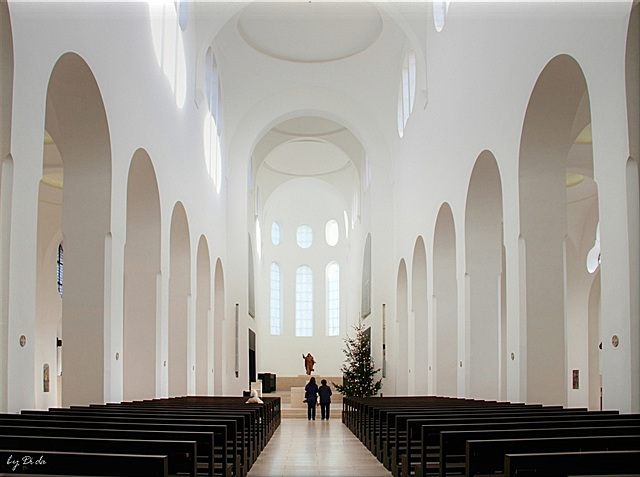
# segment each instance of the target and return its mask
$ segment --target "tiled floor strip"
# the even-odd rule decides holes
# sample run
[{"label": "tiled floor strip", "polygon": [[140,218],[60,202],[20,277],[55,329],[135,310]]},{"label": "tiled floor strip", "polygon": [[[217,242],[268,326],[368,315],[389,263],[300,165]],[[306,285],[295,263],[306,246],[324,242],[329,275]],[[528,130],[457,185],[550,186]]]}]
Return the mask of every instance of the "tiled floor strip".
[{"label": "tiled floor strip", "polygon": [[294,476],[303,477],[311,476],[326,477],[388,477],[392,475],[341,422],[339,416],[326,421],[320,420],[319,410],[317,420],[311,421],[304,419],[283,419],[279,427],[249,472],[248,477]]}]

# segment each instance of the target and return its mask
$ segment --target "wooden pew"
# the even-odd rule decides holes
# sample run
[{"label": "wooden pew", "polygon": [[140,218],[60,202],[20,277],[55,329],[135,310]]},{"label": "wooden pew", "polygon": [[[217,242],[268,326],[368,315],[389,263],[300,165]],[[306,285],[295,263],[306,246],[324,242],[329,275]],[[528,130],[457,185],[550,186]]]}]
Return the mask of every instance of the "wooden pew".
[{"label": "wooden pew", "polygon": [[227,430],[225,426],[209,426],[208,431],[191,431],[180,429],[170,425],[158,425],[151,429],[138,428],[132,425],[126,428],[100,423],[74,421],[31,420],[27,421],[13,420],[4,423],[0,418],[0,424],[3,435],[48,436],[146,440],[195,440],[197,444],[197,454],[199,465],[203,466],[208,476],[221,475],[225,477],[232,477],[232,466],[223,460],[223,456],[228,455],[226,434]]},{"label": "wooden pew", "polygon": [[369,449],[375,454],[377,450],[375,439],[373,436],[378,428],[382,427],[383,431],[386,425],[384,414],[390,410],[410,412],[412,410],[437,410],[446,408],[457,409],[461,407],[473,408],[477,407],[500,406],[518,406],[523,404],[512,404],[500,402],[458,398],[450,398],[435,396],[410,396],[408,397],[374,398],[361,399],[355,398],[347,398],[348,408],[353,410],[348,412],[356,416],[350,419],[354,422],[352,430]]},{"label": "wooden pew", "polygon": [[[498,421],[543,419],[549,420],[571,416],[588,416],[596,414],[617,415],[616,411],[592,412],[582,409],[565,409],[549,406],[551,407],[515,407],[511,408],[466,410],[456,413],[434,413],[422,415],[396,415],[396,435],[389,440],[396,445],[391,454],[392,463],[400,464],[400,470],[394,470],[399,475],[406,476],[412,474],[411,469],[420,463],[422,447],[422,427],[425,423],[425,419],[438,419],[441,423],[445,419],[453,423],[474,422],[493,422]],[[435,443],[431,449],[432,453],[440,451]],[[464,459],[464,447],[459,452],[460,459]]]},{"label": "wooden pew", "polygon": [[[538,406],[529,407],[523,406],[516,406],[512,407],[490,407],[462,408],[457,410],[449,409],[440,412],[431,410],[416,411],[410,414],[398,413],[393,413],[388,416],[394,419],[393,425],[388,425],[396,430],[392,433],[387,432],[385,456],[389,461],[391,467],[401,465],[403,469],[408,469],[410,465],[420,463],[421,439],[421,428],[424,420],[431,420],[436,419],[441,420],[448,419],[458,422],[469,420],[477,421],[499,419],[514,419],[521,415],[528,418],[576,415],[584,415],[589,412],[585,409],[564,409],[559,406],[542,407]],[[407,471],[403,470],[401,475],[408,475]],[[618,414],[613,411],[609,414]]]},{"label": "wooden pew", "polygon": [[249,470],[263,447],[259,416],[255,409],[238,409],[234,407],[221,407],[209,408],[168,406],[161,404],[157,405],[139,404],[123,406],[119,405],[93,406],[89,408],[75,407],[68,409],[50,409],[49,413],[64,414],[77,414],[105,416],[110,415],[150,417],[156,417],[161,414],[164,419],[181,419],[186,420],[190,419],[198,421],[215,423],[215,419],[235,419],[237,423],[237,429],[238,451],[241,455],[241,459]]},{"label": "wooden pew", "polygon": [[[398,442],[391,456],[393,463],[401,463],[401,472],[397,474],[405,477],[411,473],[411,468],[417,466],[421,462],[422,442],[422,426],[428,423],[443,424],[488,423],[542,421],[552,422],[556,420],[587,419],[594,419],[618,416],[617,411],[588,411],[584,409],[564,409],[556,407],[542,408],[518,408],[469,412],[465,411],[460,413],[438,415],[427,418],[420,416],[397,416],[397,432],[394,442]],[[464,461],[464,447],[455,455],[450,449],[446,454],[442,454],[443,447],[435,442],[431,444],[431,453],[439,453],[441,462],[444,458],[445,466],[454,456],[459,461]],[[406,429],[404,435],[399,434],[401,429]],[[403,436],[404,440],[400,440]]]},{"label": "wooden pew", "polygon": [[[147,408],[146,412],[133,410],[119,412],[116,407],[110,411],[79,409],[52,409],[48,411],[22,411],[22,416],[33,418],[43,417],[49,419],[89,420],[104,422],[141,423],[156,423],[161,422],[165,424],[201,425],[206,424],[218,425],[223,424],[229,427],[227,434],[227,447],[230,452],[229,461],[239,461],[234,466],[234,475],[242,476],[246,474],[254,460],[250,460],[249,447],[246,443],[246,435],[243,429],[246,417],[228,413],[212,415],[194,414],[171,414],[167,411],[158,409],[152,410]],[[236,426],[229,426],[229,420],[236,420]]]},{"label": "wooden pew", "polygon": [[[611,436],[595,435],[587,436],[571,436],[515,439],[477,440],[467,440],[466,453],[466,463],[465,476],[469,477],[480,474],[489,474],[503,471],[502,466],[506,454],[537,453],[545,453],[593,451],[628,450],[640,450],[640,435],[615,435]],[[638,469],[640,472],[640,462],[638,462]]]},{"label": "wooden pew", "polygon": [[477,456],[473,457],[471,461],[467,455],[467,441],[493,440],[500,439],[548,438],[563,437],[576,437],[596,435],[605,436],[615,436],[640,435],[640,425],[638,426],[612,426],[582,427],[570,427],[527,429],[474,430],[450,431],[441,432],[440,436],[441,442],[440,447],[442,455],[452,454],[457,456],[464,448],[466,469],[471,472],[477,473],[477,464],[483,467],[496,467],[490,473],[503,471],[504,458],[494,462],[484,460],[476,461]]},{"label": "wooden pew", "polygon": [[[25,422],[27,426],[31,422],[37,422],[41,425],[50,425],[54,427],[60,427],[61,423],[66,426],[113,429],[173,430],[211,432],[217,437],[214,447],[219,457],[216,459],[214,454],[214,464],[224,471],[224,463],[231,464],[233,476],[242,477],[246,474],[246,469],[241,465],[237,439],[235,438],[237,425],[235,420],[216,420],[216,424],[209,424],[198,422],[191,422],[185,423],[184,421],[153,418],[138,418],[134,417],[126,418],[118,416],[97,416],[63,415],[50,414],[45,412],[35,414],[6,414],[0,415],[0,424],[7,422],[12,424],[16,422]],[[220,433],[222,428],[226,429],[224,433]],[[225,442],[221,442],[224,436]]]},{"label": "wooden pew", "polygon": [[[189,476],[200,470],[206,470],[208,476],[244,477],[280,423],[281,415],[280,397],[264,398],[264,404],[246,404],[246,399],[241,397],[188,396],[137,402],[74,407],[70,409],[54,409],[47,411],[24,411],[22,415],[0,414],[0,425],[8,439],[16,438],[43,447],[51,445],[53,440],[61,441],[57,445],[69,445],[68,451],[90,453],[93,440],[105,442],[113,448],[113,455],[123,454],[112,441],[120,440],[143,441],[139,446],[141,454],[150,454],[154,440],[176,440],[177,446],[184,449],[185,441],[190,438],[196,447],[189,470],[184,464],[179,472]],[[178,469],[178,453],[174,451],[168,460],[171,470]],[[86,441],[82,447],[73,448],[81,441]],[[160,443],[157,454],[164,455]],[[196,471],[190,469],[195,461]],[[138,472],[131,475],[147,475]],[[62,452],[58,446],[56,452]]]},{"label": "wooden pew", "polygon": [[530,476],[561,477],[580,475],[621,475],[628,474],[637,475],[640,470],[640,450],[598,451],[551,453],[519,454],[509,454],[505,455],[504,473],[505,477],[526,477]]},{"label": "wooden pew", "polygon": [[155,405],[159,402],[166,404],[180,406],[213,406],[215,407],[223,405],[257,409],[264,414],[264,420],[269,429],[269,438],[281,422],[281,401],[279,397],[272,397],[266,396],[262,398],[264,404],[246,404],[246,398],[233,396],[184,396],[182,397],[163,399],[156,399],[142,402],[151,402]]},{"label": "wooden pew", "polygon": [[[622,435],[640,435],[640,425],[637,426],[610,426],[582,427],[570,427],[527,429],[472,430],[444,431],[440,433],[440,456],[446,461],[448,455],[458,455],[462,453],[467,454],[467,441],[474,440],[516,439],[529,438],[578,437],[588,435],[615,436]],[[483,462],[485,466],[491,467],[495,466],[495,470],[486,473],[502,472],[505,459],[501,458],[499,462]],[[467,470],[474,465],[467,456],[465,460]],[[444,464],[442,472],[444,473],[447,466]],[[415,473],[422,476],[421,472]]]},{"label": "wooden pew", "polygon": [[163,398],[114,404],[110,403],[105,405],[91,405],[90,409],[96,407],[123,410],[152,408],[154,412],[161,409],[165,412],[220,414],[231,413],[251,416],[245,420],[245,432],[244,441],[248,444],[247,469],[249,469],[279,425],[281,418],[280,397],[265,397],[262,404],[246,404],[246,398],[231,396],[184,396],[173,398]]},{"label": "wooden pew", "polygon": [[375,454],[382,463],[384,459],[382,455],[388,455],[391,448],[395,446],[396,438],[396,417],[399,415],[433,416],[450,413],[475,412],[490,412],[501,409],[507,410],[516,408],[507,404],[498,406],[494,405],[480,406],[476,404],[467,404],[460,403],[453,405],[447,405],[441,402],[439,405],[426,407],[410,407],[406,406],[402,407],[390,406],[392,407],[378,408],[373,410],[373,445],[371,451]]},{"label": "wooden pew", "polygon": [[[489,430],[498,431],[529,429],[570,428],[613,427],[640,427],[640,416],[634,415],[618,415],[605,419],[592,418],[578,419],[571,419],[572,416],[548,421],[542,420],[507,422],[498,422],[433,424],[422,426],[422,441],[421,464],[416,475],[424,475],[442,472],[446,474],[451,467],[449,450],[440,448],[442,440],[442,433],[448,431],[469,431],[476,430],[480,431]],[[428,455],[428,449],[435,445],[439,448],[439,457],[436,461]],[[458,469],[463,468],[464,464],[460,465],[458,460]]]},{"label": "wooden pew", "polygon": [[30,436],[0,435],[0,448],[5,450],[9,448],[19,450],[109,454],[162,455],[166,455],[168,459],[168,473],[172,475],[179,474],[197,477],[197,441],[182,441],[117,439],[66,437]]},{"label": "wooden pew", "polygon": [[[580,430],[589,428],[606,429],[622,428],[624,433],[631,435],[626,429],[640,428],[640,416],[619,415],[617,411],[588,412],[584,409],[564,409],[558,406],[548,407],[475,400],[422,396],[417,397],[368,398],[362,399],[346,397],[343,401],[343,422],[380,460],[387,459],[386,466],[392,470],[397,477],[412,474],[412,467],[418,457],[420,461],[416,466],[416,476],[440,471],[444,476],[450,468],[447,461],[460,459],[456,471],[464,471],[466,456],[464,450],[455,455],[453,446],[445,447],[444,454],[440,453],[442,433],[491,432],[515,432],[529,427],[535,432],[576,432],[579,437]],[[629,442],[629,438],[612,437],[611,442]],[[419,454],[415,450],[419,436]],[[427,463],[431,467],[427,473]],[[441,457],[444,463],[440,468]],[[428,455],[430,450],[433,456]]]},{"label": "wooden pew", "polygon": [[88,476],[127,476],[168,477],[168,463],[167,456],[145,455],[110,454],[79,453],[67,452],[39,451],[34,452],[14,449],[0,449],[0,473],[9,475],[18,474],[38,474],[71,476],[75,475]]},{"label": "wooden pew", "polygon": [[365,399],[349,397],[345,397],[343,401],[343,421],[350,429],[382,462],[384,454],[389,454],[383,450],[384,444],[388,439],[383,435],[393,433],[393,421],[386,418],[387,411],[408,412],[412,410],[425,412],[427,410],[431,412],[444,408],[458,409],[465,407],[473,408],[492,407],[516,407],[525,405],[520,403],[512,404],[502,402],[435,396],[404,396],[400,397],[372,397]]},{"label": "wooden pew", "polygon": [[184,396],[186,397],[166,398],[110,404],[99,406],[122,408],[131,408],[145,406],[151,406],[155,409],[159,408],[168,409],[178,409],[182,411],[210,411],[227,409],[239,412],[251,412],[257,414],[258,430],[257,455],[264,447],[279,425],[281,417],[280,397],[266,397],[263,404],[246,404],[246,398],[219,396]]},{"label": "wooden pew", "polygon": [[[396,416],[401,414],[432,415],[459,413],[485,413],[494,412],[498,410],[537,409],[541,409],[542,405],[535,405],[529,406],[520,404],[514,405],[499,403],[501,404],[489,403],[486,405],[460,403],[448,405],[444,403],[440,403],[436,406],[422,406],[418,407],[410,406],[394,406],[373,408],[373,447],[378,455],[382,455],[383,447],[382,442],[387,442],[394,437],[396,426]],[[378,458],[382,461],[382,457]]]}]

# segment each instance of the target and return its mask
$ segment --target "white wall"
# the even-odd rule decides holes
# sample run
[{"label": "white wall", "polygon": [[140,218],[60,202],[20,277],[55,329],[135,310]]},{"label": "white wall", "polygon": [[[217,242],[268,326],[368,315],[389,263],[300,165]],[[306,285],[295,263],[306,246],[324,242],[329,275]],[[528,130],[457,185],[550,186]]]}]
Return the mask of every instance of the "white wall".
[{"label": "white wall", "polygon": [[[258,310],[256,320],[258,335],[258,372],[272,372],[282,376],[295,376],[306,373],[301,355],[311,353],[316,360],[315,371],[318,375],[331,376],[341,376],[340,367],[345,358],[342,352],[344,334],[349,331],[345,299],[350,291],[347,272],[351,260],[361,263],[362,257],[349,255],[350,241],[345,234],[343,215],[347,205],[341,195],[332,185],[319,179],[301,178],[286,183],[274,192],[265,205],[262,227],[262,255],[256,257],[255,267],[258,296]],[[313,337],[296,337],[295,327],[296,307],[296,271],[300,265],[307,265],[313,269],[314,313]],[[341,295],[340,332],[338,336],[326,336],[326,266],[332,262],[337,262],[340,266]],[[270,335],[269,292],[270,288],[269,271],[272,262],[279,263],[282,275],[283,328],[280,336]],[[308,224],[313,230],[313,244],[307,249],[300,248],[295,241],[298,225]],[[330,219],[336,220],[340,231],[339,242],[334,246],[329,246],[325,239],[325,226]],[[279,222],[281,233],[281,243],[276,246],[271,240],[271,225],[273,221]]]},{"label": "white wall", "polygon": [[[21,87],[13,90],[15,109],[11,147],[15,168],[15,194],[12,201],[11,223],[2,227],[11,233],[11,284],[8,301],[8,335],[17,337],[8,344],[12,363],[8,372],[8,410],[37,406],[34,385],[41,373],[40,357],[36,362],[35,329],[36,226],[38,185],[42,170],[42,143],[46,93],[53,64],[67,51],[74,50],[87,64],[96,80],[105,108],[110,140],[112,177],[110,215],[110,245],[104,295],[105,364],[96,371],[104,376],[105,387],[98,401],[122,400],[122,362],[114,358],[122,355],[122,287],[127,175],[130,159],[140,146],[147,150],[156,170],[160,199],[162,230],[162,279],[160,304],[159,347],[157,358],[158,396],[167,394],[167,375],[163,370],[168,347],[166,322],[169,250],[169,227],[174,202],[180,200],[188,211],[192,251],[197,249],[197,239],[204,233],[210,241],[210,257],[226,257],[226,226],[224,186],[218,195],[205,169],[202,140],[205,106],[196,104],[197,91],[192,77],[196,58],[193,33],[185,32],[184,41],[188,60],[187,98],[182,108],[178,107],[166,78],[160,73],[153,49],[146,4],[140,3],[94,5],[43,5],[13,4],[9,5],[14,44],[14,54],[20,58],[15,76]],[[18,338],[23,333],[27,338],[27,346],[20,348]],[[55,338],[55,328],[46,342]],[[34,376],[23,385],[24,376]]]},{"label": "white wall", "polygon": [[[447,201],[451,206],[456,226],[458,291],[461,291],[465,231],[463,227],[465,191],[474,162],[481,150],[490,149],[495,156],[502,180],[503,214],[506,254],[507,357],[514,353],[514,359],[507,359],[507,394],[510,400],[544,399],[543,382],[538,382],[535,389],[526,389],[526,332],[522,304],[524,298],[520,270],[524,256],[519,253],[520,216],[523,212],[518,206],[518,157],[524,117],[533,86],[547,63],[556,55],[564,53],[574,58],[584,73],[590,94],[595,178],[598,184],[603,250],[602,290],[603,346],[605,383],[604,406],[630,410],[634,406],[628,384],[615,385],[614,381],[630,383],[630,365],[627,344],[614,349],[610,344],[612,334],[625,333],[629,322],[627,286],[619,286],[619,277],[626,274],[626,247],[619,232],[626,229],[623,169],[627,153],[625,106],[624,64],[604,52],[619,51],[618,60],[624,52],[630,4],[526,4],[522,3],[469,5],[450,3],[443,31],[438,33],[428,21],[426,27],[426,68],[428,103],[424,109],[415,109],[406,126],[403,139],[397,141],[394,163],[395,179],[397,257],[410,257],[416,236],[426,237],[427,264],[434,251],[431,239],[440,203]],[[562,394],[569,395],[570,378],[563,373],[562,380],[567,387]],[[459,326],[464,324],[464,307],[459,307]],[[580,358],[581,377],[585,376],[585,360]],[[560,354],[557,365],[563,368],[565,356]],[[613,81],[619,88],[604,88]],[[464,51],[464,61],[458,57],[458,51]],[[577,31],[590,31],[588,38]],[[420,213],[416,213],[416,204],[421,204]]]},{"label": "white wall", "polygon": [[[398,263],[411,264],[417,236],[423,236],[426,254],[426,293],[431,298],[436,287],[434,256],[436,223],[441,204],[449,204],[455,229],[455,270],[449,271],[455,279],[457,361],[463,361],[467,353],[465,211],[469,179],[480,152],[492,151],[501,177],[506,281],[506,395],[509,400],[588,403],[586,388],[571,393],[569,373],[575,367],[585,378],[593,368],[584,347],[594,340],[576,332],[589,310],[590,277],[581,269],[586,249],[570,227],[562,232],[573,241],[572,261],[581,291],[567,300],[577,319],[564,322],[569,333],[559,343],[569,351],[551,354],[561,372],[534,369],[527,358],[526,258],[520,225],[527,210],[520,207],[519,160],[523,124],[533,89],[545,66],[560,53],[572,58],[583,73],[589,94],[593,141],[593,175],[596,182],[602,246],[601,293],[601,334],[604,407],[638,411],[637,346],[626,338],[638,328],[637,291],[629,271],[637,192],[628,200],[627,184],[638,180],[626,170],[631,151],[625,73],[637,63],[637,58],[624,63],[631,2],[451,3],[441,33],[433,28],[431,9],[422,9],[427,18],[414,18],[389,4],[382,9],[393,11],[377,44],[352,61],[317,65],[281,64],[281,68],[256,68],[250,76],[228,48],[235,24],[224,22],[238,10],[230,7],[212,32],[189,27],[184,34],[186,87],[184,104],[176,105],[176,94],[157,62],[146,3],[16,3],[9,4],[14,59],[13,86],[3,81],[1,95],[12,100],[10,134],[7,111],[2,110],[2,289],[0,346],[8,364],[1,370],[2,406],[10,411],[49,404],[39,391],[42,362],[53,358],[49,346],[57,329],[40,327],[40,311],[49,303],[37,293],[39,264],[38,214],[47,90],[55,63],[66,53],[73,50],[92,72],[103,107],[108,134],[110,185],[104,260],[104,282],[89,305],[100,309],[103,318],[74,338],[78,342],[103,333],[103,363],[92,368],[101,389],[87,400],[122,400],[122,356],[124,249],[126,237],[127,183],[130,160],[140,147],[147,151],[155,169],[159,191],[161,256],[157,307],[156,396],[168,396],[169,295],[171,218],[176,202],[183,204],[188,221],[190,273],[189,294],[197,294],[197,241],[204,235],[209,247],[210,273],[223,269],[215,282],[215,381],[221,393],[236,394],[247,387],[247,327],[258,330],[258,370],[301,374],[301,352],[315,352],[305,345],[282,361],[262,352],[272,347],[265,329],[265,282],[258,280],[258,314],[255,320],[247,315],[247,266],[248,162],[258,141],[272,126],[287,118],[314,113],[345,125],[361,143],[372,170],[371,186],[360,189],[359,208],[345,253],[344,333],[357,318],[360,306],[362,253],[367,232],[372,236],[372,315],[364,321],[372,327],[374,360],[381,366],[382,304],[386,304],[388,326],[397,320],[398,291],[408,294],[407,303],[415,302],[412,269],[406,271],[408,283],[398,286]],[[202,130],[208,113],[203,91],[202,65],[206,48],[197,42],[204,36],[216,40],[225,123],[222,128],[223,177],[219,194],[206,170]],[[418,54],[419,91],[402,139],[396,134],[396,105],[402,59],[409,47]],[[326,339],[317,356],[319,373],[326,364],[335,371],[341,360],[342,339]],[[391,369],[385,385],[417,386],[408,376],[416,367],[416,341],[409,349],[407,369]],[[428,363],[437,365],[434,321],[439,304],[428,301]],[[239,377],[234,376],[235,303],[239,303]],[[465,390],[468,367],[457,368],[458,392],[473,393],[473,387]],[[388,332],[399,348],[407,343],[394,324]],[[551,395],[542,388],[548,377],[563,382]],[[265,277],[267,241],[255,276]],[[246,58],[263,66],[260,54],[253,50]],[[343,227],[341,204],[335,220]],[[269,234],[269,220],[264,220],[263,235]],[[614,334],[621,339],[618,347],[611,345]],[[367,63],[376,53],[385,60]],[[192,361],[194,339],[187,342]],[[24,333],[28,346],[18,345]],[[417,328],[411,320],[407,332]],[[193,324],[194,306],[188,318]]]}]

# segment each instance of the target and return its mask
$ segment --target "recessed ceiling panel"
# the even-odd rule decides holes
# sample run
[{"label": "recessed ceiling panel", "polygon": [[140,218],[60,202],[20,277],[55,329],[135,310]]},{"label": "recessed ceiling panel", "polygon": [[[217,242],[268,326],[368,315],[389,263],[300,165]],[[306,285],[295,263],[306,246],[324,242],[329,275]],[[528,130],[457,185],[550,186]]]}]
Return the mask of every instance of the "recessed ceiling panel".
[{"label": "recessed ceiling panel", "polygon": [[277,127],[273,128],[274,131],[285,135],[297,137],[316,137],[327,136],[345,131],[345,128],[339,124],[331,120],[316,116],[301,116],[289,120],[279,124]]},{"label": "recessed ceiling panel", "polygon": [[374,43],[382,31],[383,22],[376,8],[367,2],[301,2],[287,3],[255,2],[248,6],[241,14],[237,24],[238,31],[245,41],[253,48],[267,55],[284,60],[309,63],[332,61],[352,56],[364,50]]},{"label": "recessed ceiling panel", "polygon": [[344,151],[333,144],[311,138],[287,142],[282,144],[269,153],[265,159],[264,164],[271,169],[280,173],[297,176],[319,176],[339,171],[349,165],[350,159]]}]

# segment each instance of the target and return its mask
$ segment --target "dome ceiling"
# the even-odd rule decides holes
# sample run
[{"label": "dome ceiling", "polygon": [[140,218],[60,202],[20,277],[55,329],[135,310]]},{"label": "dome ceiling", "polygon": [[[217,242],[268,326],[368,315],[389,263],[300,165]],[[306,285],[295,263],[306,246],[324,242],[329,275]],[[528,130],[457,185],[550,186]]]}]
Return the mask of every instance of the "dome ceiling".
[{"label": "dome ceiling", "polygon": [[296,62],[311,63],[333,61],[352,56],[364,50],[373,44],[381,34],[383,25],[382,19],[376,8],[368,2],[352,2],[346,4],[341,2],[303,3],[279,4],[277,8],[268,3],[256,2],[248,6],[241,14],[237,23],[238,32],[248,45],[262,53],[278,59]]},{"label": "dome ceiling", "polygon": [[265,159],[263,165],[276,172],[294,176],[318,176],[338,172],[351,164],[350,159],[344,151],[331,143],[316,139],[299,139],[286,142],[275,148]]},{"label": "dome ceiling", "polygon": [[336,173],[344,170],[359,163],[359,157],[354,154],[354,150],[361,151],[361,146],[355,148],[354,144],[359,144],[349,130],[337,122],[317,116],[300,116],[282,122],[270,130],[263,138],[254,158],[258,164],[273,172],[290,176],[305,176],[314,177]]},{"label": "dome ceiling", "polygon": [[331,120],[313,116],[302,116],[286,121],[280,124],[272,130],[281,134],[296,137],[313,137],[328,136],[342,132],[347,129]]}]

